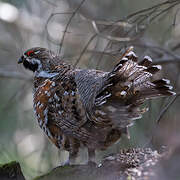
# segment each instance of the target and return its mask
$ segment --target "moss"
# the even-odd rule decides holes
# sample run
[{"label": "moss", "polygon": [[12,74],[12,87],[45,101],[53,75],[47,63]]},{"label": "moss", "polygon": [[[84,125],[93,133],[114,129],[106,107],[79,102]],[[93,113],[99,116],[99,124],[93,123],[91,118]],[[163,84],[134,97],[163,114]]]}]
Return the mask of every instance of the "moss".
[{"label": "moss", "polygon": [[[48,173],[42,176],[37,177],[33,180],[60,180],[58,179],[65,180],[93,180],[91,179],[98,180],[121,179],[125,179],[129,180],[142,178],[140,179],[151,179],[153,175],[152,172],[153,172],[153,168],[158,161],[160,157],[160,156],[157,152],[147,148],[143,149],[138,148],[136,149],[126,149],[122,150],[118,153],[108,157],[103,160],[101,167],[91,163],[84,165],[64,166],[58,167],[54,169]],[[138,176],[141,174],[141,177]]]},{"label": "moss", "polygon": [[15,161],[11,161],[13,162],[10,162],[6,164],[0,164],[0,168],[4,168],[13,167],[17,165],[19,163]]},{"label": "moss", "polygon": [[0,164],[0,179],[2,178],[3,180],[3,178],[8,180],[9,179],[15,178],[19,180],[25,180],[25,179],[21,171],[20,164],[18,162],[14,161],[10,162],[6,164]]}]

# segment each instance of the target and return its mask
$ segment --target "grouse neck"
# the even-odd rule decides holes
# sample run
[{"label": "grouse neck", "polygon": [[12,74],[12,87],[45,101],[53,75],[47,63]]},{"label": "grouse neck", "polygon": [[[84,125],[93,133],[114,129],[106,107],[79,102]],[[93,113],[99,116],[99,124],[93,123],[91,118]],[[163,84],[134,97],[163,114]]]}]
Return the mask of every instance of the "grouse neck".
[{"label": "grouse neck", "polygon": [[58,75],[58,74],[59,73],[55,72],[41,71],[40,72],[36,72],[35,75],[35,77],[48,78],[52,78]]}]

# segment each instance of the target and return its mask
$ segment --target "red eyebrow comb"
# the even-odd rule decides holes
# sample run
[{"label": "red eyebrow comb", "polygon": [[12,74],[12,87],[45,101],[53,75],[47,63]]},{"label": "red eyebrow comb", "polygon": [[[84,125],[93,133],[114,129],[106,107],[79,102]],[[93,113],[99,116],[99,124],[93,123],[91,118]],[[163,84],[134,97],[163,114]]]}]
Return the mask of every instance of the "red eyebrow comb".
[{"label": "red eyebrow comb", "polygon": [[33,53],[35,52],[32,50],[31,50],[27,52],[28,57],[29,56]]}]

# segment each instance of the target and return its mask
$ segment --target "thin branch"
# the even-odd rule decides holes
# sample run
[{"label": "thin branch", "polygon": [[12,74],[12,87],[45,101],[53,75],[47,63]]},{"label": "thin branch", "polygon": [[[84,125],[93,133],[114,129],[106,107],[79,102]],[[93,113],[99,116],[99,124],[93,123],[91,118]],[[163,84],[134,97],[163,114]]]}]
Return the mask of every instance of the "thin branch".
[{"label": "thin branch", "polygon": [[159,124],[163,116],[167,111],[170,107],[176,100],[180,95],[180,93],[177,93],[171,100],[162,110],[159,115],[156,121],[157,124]]},{"label": "thin branch", "polygon": [[131,14],[125,17],[124,19],[129,19],[135,16],[143,13],[154,9],[157,8],[159,8],[167,4],[171,4],[175,2],[179,2],[179,0],[173,0],[175,1],[171,0],[173,1],[169,0],[167,1],[166,1],[162,3],[157,4],[149,8],[146,8]]},{"label": "thin branch", "polygon": [[11,105],[12,106],[13,105],[13,101],[17,98],[23,94],[25,94],[26,91],[25,90],[30,88],[26,88],[30,85],[26,83],[28,82],[24,82],[18,89],[18,90],[15,91],[7,101],[3,107],[3,109],[2,107],[3,111],[8,111]]},{"label": "thin branch", "polygon": [[[96,69],[98,69],[104,55],[105,54],[106,54],[105,52],[107,48],[108,50],[109,44],[110,46],[110,41],[109,41],[102,52],[98,60],[97,59],[98,62],[96,66]],[[107,53],[109,56],[110,53]],[[111,54],[111,58],[113,55]]]},{"label": "thin branch", "polygon": [[[132,27],[132,24],[129,23],[124,21],[120,22],[122,21],[110,21],[96,20],[96,22],[95,20],[96,24],[100,25],[113,26],[127,27],[131,28],[129,27]],[[86,19],[89,20],[91,22],[94,20]]]},{"label": "thin branch", "polygon": [[172,58],[175,59],[180,59],[180,56],[175,54],[174,52],[170,50],[163,47],[162,47],[155,45],[145,44],[137,43],[133,43],[134,46],[143,47],[143,48],[147,48],[156,52],[157,52],[162,55],[165,56],[166,53],[167,56],[171,56],[171,60]]},{"label": "thin branch", "polygon": [[95,34],[92,36],[91,37],[85,46],[80,54],[79,58],[78,58],[73,66],[75,68],[79,62],[81,58],[87,49],[89,45],[94,39],[97,35],[98,34]]},{"label": "thin branch", "polygon": [[19,79],[31,81],[32,79],[32,77],[29,77],[22,73],[14,71],[9,71],[2,69],[0,69],[0,77],[6,78],[10,78]]},{"label": "thin branch", "polygon": [[71,22],[73,18],[79,10],[83,4],[86,0],[82,0],[78,7],[76,9],[72,14],[68,21],[66,26],[61,40],[59,46],[60,44],[60,46],[59,50],[58,55],[60,54],[62,49],[62,45],[64,41],[66,33]]},{"label": "thin branch", "polygon": [[133,40],[129,37],[118,37],[106,35],[104,35],[101,33],[100,33],[95,21],[92,21],[92,24],[94,29],[96,33],[96,34],[105,39],[112,41],[117,41],[122,42],[131,41]]},{"label": "thin branch", "polygon": [[57,4],[54,3],[49,0],[40,0],[50,5],[57,7]]},{"label": "thin branch", "polygon": [[166,106],[163,108],[158,117],[156,120],[156,125],[153,127],[152,132],[153,132],[151,137],[147,143],[143,145],[145,146],[143,147],[149,147],[151,144],[152,146],[152,144],[154,137],[154,133],[157,129],[157,124],[158,126],[160,122],[165,113],[167,112],[170,107],[177,99],[180,95],[180,92],[177,92],[179,93],[175,93],[177,94],[172,98],[170,102],[168,102]]},{"label": "thin branch", "polygon": [[168,58],[163,58],[155,59],[157,60],[153,62],[153,65],[157,65],[157,64],[161,65],[166,64],[177,64],[178,63],[179,65],[180,61],[180,58],[174,59],[175,58],[166,57]]},{"label": "thin branch", "polygon": [[[83,49],[79,57],[76,61],[74,65],[75,68],[79,62],[80,62],[81,58],[87,49],[89,45],[94,39],[94,38],[98,36],[98,35],[96,32],[95,34],[91,36],[91,37]],[[112,26],[106,26],[106,27],[102,29],[101,33],[110,28]],[[113,23],[116,24],[119,20],[115,22]],[[112,25],[113,27],[113,24]]]},{"label": "thin branch", "polygon": [[180,2],[178,2],[174,4],[167,8],[163,10],[159,13],[152,17],[150,21],[151,21],[151,22],[155,20],[156,18],[164,13],[165,13],[170,10],[178,4],[180,3]]},{"label": "thin branch", "polygon": [[48,30],[48,25],[52,18],[57,15],[63,15],[61,14],[65,15],[69,15],[74,13],[72,12],[61,12],[57,13],[53,13],[49,16],[45,25],[45,30],[47,34],[47,39],[51,42],[57,45],[59,45],[59,43],[52,39],[54,38],[51,38],[51,37]]}]

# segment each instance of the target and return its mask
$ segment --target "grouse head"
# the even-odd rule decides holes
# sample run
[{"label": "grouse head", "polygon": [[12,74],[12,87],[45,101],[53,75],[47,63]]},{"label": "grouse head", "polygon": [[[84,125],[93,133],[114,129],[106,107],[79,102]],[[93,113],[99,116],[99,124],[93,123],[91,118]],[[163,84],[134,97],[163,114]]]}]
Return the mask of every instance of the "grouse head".
[{"label": "grouse head", "polygon": [[38,47],[34,47],[34,48],[29,49],[26,51],[24,53],[21,57],[18,62],[19,64],[22,63],[26,69],[28,69],[34,72],[36,72],[40,73],[41,71],[50,72],[51,72],[58,63],[57,61],[58,59],[54,52],[51,51],[45,48]]}]

